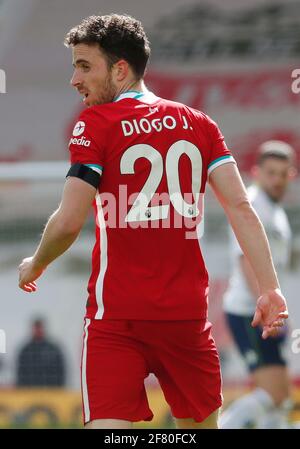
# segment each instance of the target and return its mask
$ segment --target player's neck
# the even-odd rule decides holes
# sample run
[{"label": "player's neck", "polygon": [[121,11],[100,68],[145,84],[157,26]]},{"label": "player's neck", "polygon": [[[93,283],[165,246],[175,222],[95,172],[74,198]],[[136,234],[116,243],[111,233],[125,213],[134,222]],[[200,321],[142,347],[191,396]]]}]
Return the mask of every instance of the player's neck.
[{"label": "player's neck", "polygon": [[120,95],[125,93],[128,92],[138,92],[136,93],[143,92],[147,92],[148,89],[146,87],[143,80],[138,80],[140,81],[132,81],[125,84],[116,92],[115,98],[119,97]]}]

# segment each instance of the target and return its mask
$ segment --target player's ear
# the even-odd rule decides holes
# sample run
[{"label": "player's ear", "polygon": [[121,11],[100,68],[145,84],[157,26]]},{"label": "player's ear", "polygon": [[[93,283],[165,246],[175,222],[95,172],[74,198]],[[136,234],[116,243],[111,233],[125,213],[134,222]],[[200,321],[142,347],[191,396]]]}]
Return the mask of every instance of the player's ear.
[{"label": "player's ear", "polygon": [[123,59],[121,59],[114,64],[113,68],[115,80],[121,82],[125,80],[128,75],[129,71],[129,66],[128,62]]}]

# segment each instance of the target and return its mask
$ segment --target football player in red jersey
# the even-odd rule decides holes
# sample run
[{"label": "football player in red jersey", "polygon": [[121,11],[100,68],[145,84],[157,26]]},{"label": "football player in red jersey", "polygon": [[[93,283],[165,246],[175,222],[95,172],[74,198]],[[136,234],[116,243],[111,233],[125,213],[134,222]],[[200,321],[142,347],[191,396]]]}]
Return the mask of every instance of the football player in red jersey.
[{"label": "football player in red jersey", "polygon": [[203,197],[207,180],[225,211],[237,238],[255,273],[260,292],[252,325],[262,325],[264,339],[277,332],[288,315],[286,303],[280,289],[263,226],[250,204],[235,162],[216,123],[203,113],[178,103],[158,97],[147,89],[143,80],[150,52],[149,43],[140,22],[129,16],[112,14],[105,16],[92,16],[85,19],[67,34],[65,43],[72,48],[74,71],[71,83],[83,97],[86,108],[78,118],[69,145],[71,162],[60,206],[49,219],[35,254],[21,262],[19,285],[26,292],[36,291],[36,280],[51,262],[67,250],[76,239],[93,203],[96,223],[96,242],[92,257],[92,271],[88,287],[88,299],[85,319],[81,370],[84,422],[87,428],[130,428],[135,421],[152,419],[143,380],[152,372],[156,375],[179,428],[217,428],[218,410],[222,404],[220,364],[207,316],[208,276],[199,245],[199,237],[202,231]]}]

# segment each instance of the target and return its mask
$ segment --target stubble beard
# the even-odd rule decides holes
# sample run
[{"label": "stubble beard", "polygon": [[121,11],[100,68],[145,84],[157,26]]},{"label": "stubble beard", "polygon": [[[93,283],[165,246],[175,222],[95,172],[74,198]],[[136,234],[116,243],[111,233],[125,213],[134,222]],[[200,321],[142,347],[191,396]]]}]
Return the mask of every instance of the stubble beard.
[{"label": "stubble beard", "polygon": [[104,81],[102,91],[103,92],[101,100],[101,104],[113,102],[114,99],[116,94],[116,88],[113,83],[112,81],[112,77],[110,73],[108,73],[108,74]]}]

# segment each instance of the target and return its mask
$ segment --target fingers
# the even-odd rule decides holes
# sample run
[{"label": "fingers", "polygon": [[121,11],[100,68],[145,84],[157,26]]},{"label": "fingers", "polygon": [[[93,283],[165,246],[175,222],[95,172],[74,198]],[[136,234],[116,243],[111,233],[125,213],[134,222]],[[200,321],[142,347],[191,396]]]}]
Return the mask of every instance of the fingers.
[{"label": "fingers", "polygon": [[29,283],[25,284],[21,282],[20,281],[19,286],[20,288],[25,291],[31,293],[31,292],[35,292],[37,289],[36,283],[34,282]]},{"label": "fingers", "polygon": [[277,336],[280,332],[280,327],[273,327],[269,329],[265,329],[262,334],[262,338],[265,340],[270,337],[277,337]]},{"label": "fingers", "polygon": [[269,327],[264,327],[263,329],[262,338],[265,339],[267,339],[270,335],[271,337],[272,331],[273,330]]},{"label": "fingers", "polygon": [[272,323],[272,327],[283,327],[285,324],[284,320],[278,319],[280,320],[277,320]]},{"label": "fingers", "polygon": [[260,325],[264,325],[264,328],[283,327],[285,324],[285,320],[287,320],[289,316],[288,311],[286,310],[282,312],[278,313],[278,314],[274,320],[275,321],[263,319],[262,313],[260,309],[258,308],[257,307],[252,323],[251,322],[252,327],[254,327]]},{"label": "fingers", "polygon": [[278,317],[284,319],[288,319],[289,315],[287,310],[278,314]]},{"label": "fingers", "polygon": [[288,317],[288,312],[286,311],[284,312],[279,313],[277,317],[273,322],[269,323],[268,322],[268,326],[273,327],[282,327],[286,324],[285,321]]},{"label": "fingers", "polygon": [[263,339],[267,339],[269,337],[275,337],[280,333],[281,329],[281,327],[279,326],[264,326],[262,336]]},{"label": "fingers", "polygon": [[31,289],[33,288],[27,285],[25,285],[21,286],[20,284],[20,288],[25,291],[30,293],[34,291],[35,290]]},{"label": "fingers", "polygon": [[264,339],[268,338],[271,328],[270,330],[270,326],[265,326],[263,327],[262,338]]},{"label": "fingers", "polygon": [[32,291],[36,291],[37,287],[35,283],[36,282],[32,282],[27,285],[32,288]]},{"label": "fingers", "polygon": [[253,326],[251,327],[255,327],[260,324],[262,317],[262,315],[260,309],[257,308],[255,312],[254,317],[251,324]]}]

